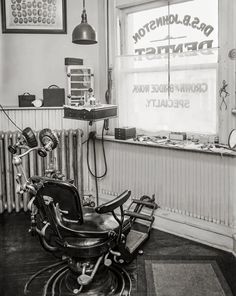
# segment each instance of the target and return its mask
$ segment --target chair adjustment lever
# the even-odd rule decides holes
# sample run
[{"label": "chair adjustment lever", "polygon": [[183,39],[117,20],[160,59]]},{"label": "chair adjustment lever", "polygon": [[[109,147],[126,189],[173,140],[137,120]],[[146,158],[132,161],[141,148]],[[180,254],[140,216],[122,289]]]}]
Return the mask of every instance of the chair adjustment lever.
[{"label": "chair adjustment lever", "polygon": [[44,237],[45,237],[46,230],[47,228],[50,224],[48,221],[43,227],[40,231],[37,227],[36,230],[38,233],[39,234]]},{"label": "chair adjustment lever", "polygon": [[81,286],[87,285],[91,282],[95,275],[101,262],[103,258],[103,256],[100,256],[98,259],[92,272],[91,275],[87,275],[86,272],[86,266],[85,264],[82,271],[82,275],[81,275],[77,278],[77,282],[81,285],[83,285]]},{"label": "chair adjustment lever", "polygon": [[64,214],[68,214],[69,212],[67,210],[63,210],[59,208],[60,213]]}]

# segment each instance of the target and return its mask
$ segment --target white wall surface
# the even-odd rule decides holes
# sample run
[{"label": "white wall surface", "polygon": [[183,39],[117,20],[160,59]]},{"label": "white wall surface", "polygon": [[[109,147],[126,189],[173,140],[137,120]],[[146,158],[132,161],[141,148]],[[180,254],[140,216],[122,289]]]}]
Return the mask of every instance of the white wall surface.
[{"label": "white wall surface", "polygon": [[88,18],[88,23],[92,25],[98,31],[98,39],[103,40],[95,45],[77,45],[72,43],[72,32],[75,26],[81,22],[82,1],[76,0],[67,0],[67,34],[2,34],[1,23],[0,26],[0,103],[5,106],[18,106],[18,95],[27,92],[35,94],[37,98],[43,98],[43,88],[47,88],[50,84],[55,84],[66,89],[66,69],[64,63],[64,58],[69,57],[82,58],[84,61],[84,65],[93,67],[95,72],[95,96],[102,100],[104,96],[104,89],[101,77],[106,74],[104,47],[105,49],[103,33],[105,27],[101,28],[101,22],[103,25],[103,11],[101,7],[103,0],[86,0],[86,7]]}]

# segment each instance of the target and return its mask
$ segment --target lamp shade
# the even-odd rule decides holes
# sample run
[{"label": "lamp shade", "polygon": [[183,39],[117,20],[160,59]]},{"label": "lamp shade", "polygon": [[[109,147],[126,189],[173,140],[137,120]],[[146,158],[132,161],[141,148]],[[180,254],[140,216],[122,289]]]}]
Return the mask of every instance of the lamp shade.
[{"label": "lamp shade", "polygon": [[92,44],[96,44],[97,42],[96,37],[96,33],[93,27],[87,23],[87,16],[85,8],[84,7],[81,17],[82,19],[80,24],[75,27],[72,33],[72,41],[73,43],[87,45]]},{"label": "lamp shade", "polygon": [[78,44],[85,44],[83,45],[96,44],[97,42],[96,37],[96,33],[92,26],[87,23],[87,22],[85,23],[81,22],[80,24],[75,27],[72,33],[72,42]]}]

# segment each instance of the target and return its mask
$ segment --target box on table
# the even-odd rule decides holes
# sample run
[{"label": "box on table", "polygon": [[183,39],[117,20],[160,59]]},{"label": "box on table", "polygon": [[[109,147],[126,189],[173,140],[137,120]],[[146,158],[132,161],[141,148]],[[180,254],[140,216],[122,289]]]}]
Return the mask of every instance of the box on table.
[{"label": "box on table", "polygon": [[134,127],[126,127],[122,128],[115,128],[115,139],[124,140],[130,139],[131,138],[135,138],[136,136],[136,128]]}]

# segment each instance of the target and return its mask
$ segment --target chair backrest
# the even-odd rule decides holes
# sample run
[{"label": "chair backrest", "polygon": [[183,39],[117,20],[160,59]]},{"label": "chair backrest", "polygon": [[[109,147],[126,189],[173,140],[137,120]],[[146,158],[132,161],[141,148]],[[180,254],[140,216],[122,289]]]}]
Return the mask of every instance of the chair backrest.
[{"label": "chair backrest", "polygon": [[84,223],[83,222],[83,218],[82,203],[78,192],[75,186],[69,183],[64,181],[50,179],[52,180],[43,182],[43,186],[39,189],[36,195],[36,200],[35,200],[37,207],[43,208],[40,206],[40,202],[37,204],[37,197],[39,201],[42,197],[47,199],[47,197],[51,199],[54,205],[58,204],[61,213],[65,219],[72,222],[74,221],[80,224]]}]

